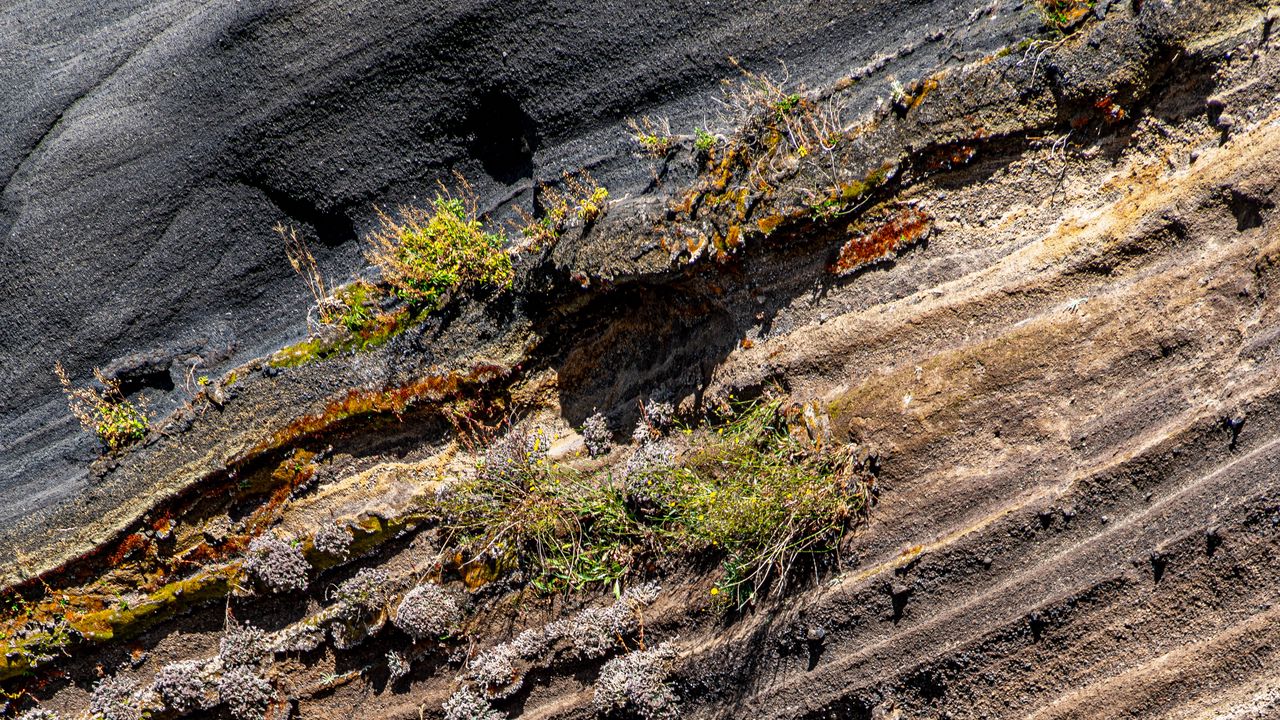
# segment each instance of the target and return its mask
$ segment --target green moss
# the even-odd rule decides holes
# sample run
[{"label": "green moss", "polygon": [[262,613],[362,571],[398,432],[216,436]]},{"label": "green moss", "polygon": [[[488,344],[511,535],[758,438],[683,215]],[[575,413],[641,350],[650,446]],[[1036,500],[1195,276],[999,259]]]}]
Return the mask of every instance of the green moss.
[{"label": "green moss", "polygon": [[116,606],[74,617],[68,615],[65,622],[53,622],[53,630],[44,630],[0,644],[0,681],[31,671],[44,660],[62,652],[74,642],[101,643],[133,637],[164,620],[186,607],[223,597],[229,592],[232,580],[238,572],[238,563],[200,572],[189,578],[166,585],[133,605],[120,600]]},{"label": "green moss", "polygon": [[1003,58],[1015,54],[1019,54],[1025,52],[1032,44],[1036,42],[1036,38],[1024,38],[1024,39],[1012,45],[1006,46],[1000,50],[995,55],[996,58]]},{"label": "green moss", "polygon": [[344,353],[369,351],[386,343],[423,318],[423,313],[415,316],[409,308],[403,308],[393,313],[381,313],[371,316],[361,324],[342,322],[347,333],[333,340],[312,337],[276,352],[267,363],[271,366],[279,368],[298,367]]},{"label": "green moss", "polygon": [[[135,603],[118,602],[116,606],[77,616],[67,615],[67,623],[55,623],[53,630],[42,630],[19,639],[11,638],[0,643],[0,681],[24,674],[35,668],[42,659],[57,655],[76,642],[105,643],[134,637],[186,608],[225,597],[234,586],[241,572],[240,562],[234,562],[200,571],[187,578],[167,584]],[[363,518],[353,526],[354,538],[350,553],[357,557],[366,554],[411,526],[429,521],[430,517],[420,514],[410,514],[389,519],[373,516]],[[307,547],[309,563],[323,570],[341,561]],[[14,612],[25,612],[31,618],[30,605],[13,598]]]}]

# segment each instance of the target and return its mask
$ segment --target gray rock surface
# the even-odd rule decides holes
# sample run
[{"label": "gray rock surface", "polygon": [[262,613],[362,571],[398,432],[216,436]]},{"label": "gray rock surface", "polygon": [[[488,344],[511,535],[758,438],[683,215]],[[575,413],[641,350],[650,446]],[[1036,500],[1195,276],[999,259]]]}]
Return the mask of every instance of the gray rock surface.
[{"label": "gray rock surface", "polygon": [[131,1],[84,7],[72,3],[20,2],[0,11],[0,378],[0,516],[9,518],[73,495],[90,480],[84,466],[99,451],[66,411],[50,368],[60,358],[78,381],[102,366],[162,414],[182,400],[189,366],[210,375],[301,336],[309,296],[288,267],[272,225],[282,220],[306,227],[323,267],[337,279],[360,270],[359,235],[372,223],[374,204],[389,207],[427,195],[455,167],[474,181],[486,208],[532,204],[532,187],[568,169],[587,167],[618,196],[651,191],[653,165],[631,157],[623,121],[644,114],[669,116],[676,132],[718,123],[717,82],[733,75],[730,55],[759,70],[814,84],[853,74],[867,106],[888,95],[891,75],[906,81],[936,67],[972,60],[1029,33],[1039,22],[1026,4],[942,1],[802,4],[734,2],[465,2],[435,3]]}]

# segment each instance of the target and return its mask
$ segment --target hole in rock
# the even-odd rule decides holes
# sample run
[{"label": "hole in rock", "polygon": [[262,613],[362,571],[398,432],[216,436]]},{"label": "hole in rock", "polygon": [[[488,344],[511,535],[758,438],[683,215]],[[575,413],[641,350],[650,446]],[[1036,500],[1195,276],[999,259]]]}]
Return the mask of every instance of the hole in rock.
[{"label": "hole in rock", "polygon": [[468,117],[471,153],[480,161],[486,173],[495,179],[508,185],[533,176],[533,157],[538,142],[536,122],[529,116],[515,99],[505,92],[495,91],[482,95]]}]

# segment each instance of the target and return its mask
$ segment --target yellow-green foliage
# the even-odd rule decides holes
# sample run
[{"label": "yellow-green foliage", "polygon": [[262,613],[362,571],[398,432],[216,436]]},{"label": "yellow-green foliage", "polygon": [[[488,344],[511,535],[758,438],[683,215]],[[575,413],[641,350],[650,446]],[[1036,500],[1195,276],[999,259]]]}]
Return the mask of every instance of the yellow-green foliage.
[{"label": "yellow-green foliage", "polygon": [[[619,482],[607,475],[585,475],[533,455],[502,473],[484,473],[460,483],[437,502],[444,526],[460,546],[512,559],[527,566],[535,586],[543,590],[576,589],[595,583],[610,583],[628,574],[644,561],[679,553],[713,552],[724,561],[724,574],[715,594],[741,605],[780,577],[784,578],[800,556],[830,551],[870,499],[866,477],[844,452],[814,452],[789,436],[779,420],[779,402],[761,402],[746,407],[720,429],[697,432],[694,449],[672,467],[653,468]],[[638,508],[636,497],[645,497],[648,510]]]},{"label": "yellow-green foliage", "polygon": [[676,139],[671,133],[669,121],[663,117],[655,121],[647,116],[638,121],[630,118],[627,123],[633,141],[644,154],[657,158],[665,157],[675,147]]},{"label": "yellow-green foliage", "polygon": [[143,439],[149,429],[149,421],[143,409],[127,400],[121,391],[119,382],[104,376],[98,369],[94,369],[95,377],[104,389],[100,391],[90,387],[77,388],[73,386],[67,373],[59,361],[54,369],[67,397],[72,414],[77,418],[85,429],[95,433],[112,453],[118,451]]},{"label": "yellow-green foliage", "polygon": [[377,316],[379,289],[365,281],[358,281],[337,289],[334,296],[339,308],[333,315],[332,320],[352,332],[358,332],[367,327]]},{"label": "yellow-green foliage", "polygon": [[312,337],[282,349],[271,357],[269,364],[274,367],[296,367],[346,352],[361,352],[371,350],[384,344],[413,324],[417,319],[409,309],[403,307],[394,312],[375,312],[367,314],[349,308],[337,319],[348,332],[336,338]]},{"label": "yellow-green foliage", "polygon": [[476,551],[483,549],[494,555],[533,563],[533,584],[542,590],[579,589],[589,584],[609,582],[625,575],[633,564],[645,531],[628,512],[621,491],[563,469],[534,463],[514,476],[468,480],[442,498],[439,509],[457,542]]},{"label": "yellow-green foliage", "polygon": [[608,198],[608,192],[606,188],[597,185],[576,207],[577,217],[585,222],[591,222],[601,213],[605,203]]},{"label": "yellow-green foliage", "polygon": [[507,242],[504,232],[487,232],[477,217],[473,196],[464,189],[463,199],[438,193],[430,210],[408,207],[401,209],[397,217],[381,214],[381,227],[370,236],[367,259],[381,270],[383,278],[402,299],[421,306],[434,307],[451,293],[488,285],[501,288],[511,287],[514,275],[511,257],[505,249]]},{"label": "yellow-green foliage", "polygon": [[651,474],[652,493],[666,500],[687,541],[696,546],[714,548],[725,555],[725,573],[720,589],[741,603],[779,574],[784,577],[800,556],[832,550],[851,519],[866,506],[869,498],[863,476],[856,473],[850,456],[839,451],[816,453],[790,436],[778,421],[778,403],[761,403],[747,407],[674,468]]},{"label": "yellow-green foliage", "polygon": [[704,128],[696,127],[694,130],[694,149],[702,153],[708,153],[714,148],[718,141],[717,137]]},{"label": "yellow-green foliage", "polygon": [[595,221],[606,209],[609,195],[608,190],[596,182],[585,168],[577,173],[563,173],[563,191],[544,184],[540,186],[540,198],[543,209],[543,215],[538,219],[518,208],[523,217],[524,224],[520,231],[528,241],[528,249],[537,250],[549,244],[554,244],[574,220],[586,225]]}]

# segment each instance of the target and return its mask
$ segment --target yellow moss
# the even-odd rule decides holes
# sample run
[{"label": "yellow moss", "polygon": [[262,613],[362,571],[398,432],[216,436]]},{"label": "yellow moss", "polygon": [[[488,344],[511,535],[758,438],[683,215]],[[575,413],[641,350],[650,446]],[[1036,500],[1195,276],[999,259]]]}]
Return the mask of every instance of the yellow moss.
[{"label": "yellow moss", "polygon": [[239,573],[239,563],[232,563],[221,567],[201,572],[192,577],[166,585],[137,603],[126,608],[112,608],[84,616],[73,626],[89,641],[100,642],[132,636],[173,615],[179,608],[226,596],[230,588],[232,579]]},{"label": "yellow moss", "polygon": [[740,226],[736,225],[731,225],[725,240],[726,247],[731,250],[735,249],[742,244]]},{"label": "yellow moss", "polygon": [[[81,615],[66,614],[68,625],[83,636],[85,642],[98,643],[133,636],[172,616],[183,607],[225,596],[230,588],[232,580],[239,571],[239,564],[236,563],[201,572],[190,578],[166,585],[135,604],[127,606],[119,606]],[[11,678],[32,670],[32,658],[37,655],[55,652],[71,642],[71,637],[41,632],[18,640],[10,639],[0,644],[0,681]]]},{"label": "yellow moss", "polygon": [[757,227],[763,234],[767,236],[773,233],[784,221],[784,217],[779,214],[774,214],[762,218],[757,221]]}]

